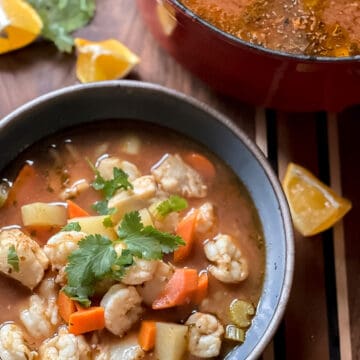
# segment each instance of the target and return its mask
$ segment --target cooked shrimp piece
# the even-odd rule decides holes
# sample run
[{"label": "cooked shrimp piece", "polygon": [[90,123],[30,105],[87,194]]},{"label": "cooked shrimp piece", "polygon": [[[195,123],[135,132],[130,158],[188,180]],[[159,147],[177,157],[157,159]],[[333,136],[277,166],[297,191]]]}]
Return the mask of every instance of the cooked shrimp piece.
[{"label": "cooked shrimp piece", "polygon": [[192,355],[204,358],[208,358],[218,356],[220,352],[221,344],[222,340],[221,338],[224,332],[224,328],[215,316],[208,314],[197,312],[189,317],[185,324],[189,326],[189,337],[188,350]]},{"label": "cooked shrimp piece", "polygon": [[142,310],[141,303],[142,299],[134,287],[117,284],[112,286],[104,296],[100,304],[105,310],[105,327],[115,335],[122,337],[126,331],[130,329],[132,325],[138,321]]},{"label": "cooked shrimp piece", "polygon": [[[18,229],[12,229],[8,230],[4,230],[0,232],[0,271],[9,276],[19,281],[28,288],[33,289],[40,283],[43,278],[45,270],[48,268],[49,260],[37,242],[33,240]],[[9,249],[13,247],[19,260],[19,271],[16,271],[8,262],[8,257]]]},{"label": "cooked shrimp piece", "polygon": [[76,336],[67,332],[66,328],[61,328],[58,334],[42,343],[39,349],[39,360],[87,360],[91,359],[91,351],[90,347],[86,342],[84,336]]},{"label": "cooked shrimp piece", "polygon": [[90,186],[89,182],[85,179],[80,179],[72,184],[72,185],[66,188],[65,189],[60,195],[61,200],[66,200],[71,199],[79,195],[90,188]]},{"label": "cooked shrimp piece", "polygon": [[56,302],[58,289],[53,278],[47,278],[41,283],[39,290],[39,295],[35,294],[30,297],[28,308],[21,311],[20,318],[24,326],[30,335],[37,339],[43,339],[51,336],[55,328],[59,323],[60,319],[58,313],[58,307]]},{"label": "cooked shrimp piece", "polygon": [[242,254],[241,250],[236,246],[232,237],[224,234],[219,234],[211,240],[207,241],[204,247],[205,254],[208,260],[216,263],[216,265],[210,265],[209,270],[214,277],[220,281],[226,283],[237,283],[246,279],[248,275],[248,263]]},{"label": "cooked shrimp piece", "polygon": [[97,166],[97,168],[100,174],[105,180],[109,180],[113,179],[113,168],[121,168],[124,172],[128,174],[130,181],[134,180],[142,175],[141,174],[137,167],[132,163],[127,161],[123,161],[117,157],[106,157],[101,160]]},{"label": "cooked shrimp piece", "polygon": [[191,198],[202,198],[206,196],[207,192],[207,187],[203,181],[199,173],[195,171],[192,167],[185,163],[178,154],[173,155],[167,154],[156,164],[152,167],[151,171],[155,178],[155,179],[164,191],[177,194]]},{"label": "cooked shrimp piece", "polygon": [[125,275],[122,279],[121,282],[127,285],[139,285],[143,283],[152,279],[155,272],[160,261],[152,260],[148,260],[140,259],[136,258],[133,265],[128,268]]},{"label": "cooked shrimp piece", "polygon": [[25,342],[23,334],[21,328],[16,325],[12,323],[5,323],[0,326],[0,360],[31,360],[36,358],[38,354],[34,351],[31,351]]},{"label": "cooked shrimp piece", "polygon": [[209,202],[205,203],[199,207],[195,225],[195,231],[199,234],[204,234],[211,230],[213,227],[215,223],[215,218],[214,209],[213,205]]},{"label": "cooked shrimp piece", "polygon": [[174,272],[174,267],[162,261],[159,261],[158,265],[152,279],[148,281],[146,281],[143,285],[138,287],[138,291],[144,302],[147,306],[151,306],[154,301],[158,296],[166,284],[172,276]]}]

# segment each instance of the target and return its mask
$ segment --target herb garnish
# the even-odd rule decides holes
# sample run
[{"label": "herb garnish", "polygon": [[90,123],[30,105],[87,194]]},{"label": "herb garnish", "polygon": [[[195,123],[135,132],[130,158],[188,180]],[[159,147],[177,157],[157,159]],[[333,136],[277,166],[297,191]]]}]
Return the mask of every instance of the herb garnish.
[{"label": "herb garnish", "polygon": [[158,205],[156,209],[157,213],[163,217],[164,217],[171,213],[171,212],[175,212],[183,210],[187,208],[188,206],[187,200],[177,195],[171,195],[168,199],[162,202]]},{"label": "herb garnish", "polygon": [[106,200],[102,200],[104,201],[97,201],[91,206],[98,214],[103,215],[111,215],[115,213],[117,209],[113,208],[108,208],[108,201]]},{"label": "herb garnish", "polygon": [[[106,237],[99,235],[91,235],[87,236],[78,243],[79,248],[70,254],[66,268],[68,283],[64,289],[66,294],[86,307],[91,305],[89,298],[94,294],[96,283],[101,280],[109,278],[119,280],[124,274],[127,267],[133,264],[134,257],[146,259],[161,259],[163,254],[171,252],[175,250],[181,245],[185,244],[181,237],[160,231],[151,226],[143,226],[140,215],[138,211],[126,213],[118,229],[119,240],[111,241]],[[128,248],[123,250],[119,256],[113,247],[120,242],[125,242]]]},{"label": "herb garnish", "polygon": [[79,231],[77,232],[81,231],[81,227],[79,223],[80,222],[70,222],[62,228],[61,231]]},{"label": "herb garnish", "polygon": [[9,247],[7,256],[7,260],[8,264],[12,267],[15,272],[19,272],[19,258],[16,252],[15,246],[13,245]]}]

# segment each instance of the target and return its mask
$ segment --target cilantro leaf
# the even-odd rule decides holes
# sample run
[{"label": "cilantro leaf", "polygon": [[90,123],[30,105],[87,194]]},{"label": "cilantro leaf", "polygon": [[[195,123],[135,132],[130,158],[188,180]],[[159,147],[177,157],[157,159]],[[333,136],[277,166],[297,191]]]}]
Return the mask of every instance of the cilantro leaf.
[{"label": "cilantro leaf", "polygon": [[16,252],[15,246],[13,245],[9,247],[7,256],[7,260],[8,264],[12,267],[15,272],[19,272],[19,258]]},{"label": "cilantro leaf", "polygon": [[114,226],[114,225],[112,221],[110,216],[106,217],[105,217],[103,221],[103,223],[104,227],[109,228]]},{"label": "cilantro leaf", "polygon": [[156,209],[159,214],[163,217],[164,217],[172,212],[179,211],[186,209],[188,206],[187,200],[177,195],[172,195],[166,200],[162,202],[158,205]]},{"label": "cilantro leaf", "polygon": [[163,253],[168,253],[174,251],[181,245],[185,245],[185,243],[181,237],[160,231],[151,226],[144,227],[141,221],[140,215],[138,211],[134,211],[125,214],[119,228],[117,230],[119,238],[126,243],[128,249],[137,257],[150,260],[153,259],[161,259]]},{"label": "cilantro leaf", "polygon": [[43,22],[42,36],[45,38],[53,41],[60,51],[71,52],[74,41],[70,33],[84,26],[93,18],[95,11],[95,0],[27,0],[35,9],[37,11]]},{"label": "cilantro leaf", "polygon": [[93,204],[92,207],[95,211],[101,215],[111,215],[115,213],[117,209],[113,208],[108,208],[108,201],[106,200],[102,200],[104,201],[98,201]]},{"label": "cilantro leaf", "polygon": [[79,231],[77,232],[81,231],[81,227],[79,223],[80,222],[71,222],[69,223],[62,228],[61,231]]}]

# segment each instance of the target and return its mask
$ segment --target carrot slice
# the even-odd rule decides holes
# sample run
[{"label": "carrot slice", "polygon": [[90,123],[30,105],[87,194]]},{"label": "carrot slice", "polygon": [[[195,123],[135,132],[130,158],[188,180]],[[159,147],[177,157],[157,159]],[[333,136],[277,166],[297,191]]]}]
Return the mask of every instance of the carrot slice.
[{"label": "carrot slice", "polygon": [[89,213],[83,209],[78,205],[72,201],[71,200],[67,200],[68,215],[69,219],[80,217],[90,216],[89,215]]},{"label": "carrot slice", "polygon": [[163,290],[157,299],[155,299],[151,307],[156,310],[163,309],[186,304],[190,302],[196,289],[197,289],[198,277],[197,271],[195,269],[185,268],[176,269],[173,275],[165,286]]},{"label": "carrot slice", "polygon": [[207,272],[201,272],[203,273],[199,274],[197,288],[194,294],[193,300],[194,304],[200,304],[205,297],[207,296],[208,290],[208,276]]},{"label": "carrot slice", "polygon": [[57,303],[60,315],[65,322],[68,323],[71,315],[73,313],[76,311],[75,302],[71,299],[62,291],[60,291],[58,296]]},{"label": "carrot slice", "polygon": [[190,254],[192,249],[195,237],[195,226],[197,218],[198,212],[197,210],[193,210],[190,214],[184,217],[179,223],[176,229],[176,234],[180,236],[184,240],[185,244],[174,251],[174,262],[180,262],[187,258]]},{"label": "carrot slice", "polygon": [[29,165],[30,164],[25,164],[20,171],[17,176],[11,188],[10,188],[6,202],[7,205],[13,204],[16,200],[19,191],[27,181],[32,179],[36,176],[36,172],[33,166]]},{"label": "carrot slice", "polygon": [[191,153],[185,156],[185,161],[203,176],[206,178],[211,178],[215,177],[216,171],[214,166],[211,161],[204,156],[198,153]]},{"label": "carrot slice", "polygon": [[71,314],[69,320],[69,332],[75,335],[83,334],[91,331],[103,329],[105,327],[104,308],[102,307],[91,307],[83,311],[78,311]]},{"label": "carrot slice", "polygon": [[138,340],[140,347],[145,351],[149,351],[153,349],[155,345],[156,329],[156,325],[155,321],[142,321],[139,333]]}]

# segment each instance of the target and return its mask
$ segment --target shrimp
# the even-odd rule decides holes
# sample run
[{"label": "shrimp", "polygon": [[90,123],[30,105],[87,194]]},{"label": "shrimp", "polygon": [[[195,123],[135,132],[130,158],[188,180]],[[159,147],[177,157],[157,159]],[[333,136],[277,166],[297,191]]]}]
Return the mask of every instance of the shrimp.
[{"label": "shrimp", "polygon": [[[19,281],[24,285],[32,290],[34,288],[40,283],[49,264],[49,261],[46,255],[37,242],[33,240],[18,229],[12,229],[8,230],[4,230],[0,232],[0,271],[9,276]],[[9,249],[13,247],[18,259],[18,265],[19,267],[18,271],[11,266],[8,262],[8,257]]]},{"label": "shrimp", "polygon": [[91,350],[89,346],[86,342],[84,336],[76,336],[72,334],[69,334],[66,328],[61,328],[58,334],[42,343],[39,349],[39,360],[87,360],[91,359]]},{"label": "shrimp", "polygon": [[189,317],[185,324],[189,326],[189,339],[188,348],[190,353],[195,356],[206,358],[214,357],[219,355],[222,341],[221,338],[224,332],[224,328],[215,316],[198,312],[196,312]]},{"label": "shrimp", "polygon": [[159,185],[160,185],[162,189],[170,193],[175,193],[186,197],[201,198],[205,197],[207,193],[207,187],[204,183],[200,175],[190,166],[184,162],[178,154],[173,155],[167,154],[156,164],[152,167],[151,171]]},{"label": "shrimp", "polygon": [[121,282],[127,285],[139,285],[143,283],[152,279],[155,272],[157,268],[159,261],[153,260],[145,260],[136,258],[133,265],[128,268],[125,275],[122,279]]},{"label": "shrimp", "polygon": [[22,330],[16,325],[12,323],[3,323],[0,328],[0,359],[5,360],[31,360],[36,358],[38,354],[34,351],[31,351],[25,342]]},{"label": "shrimp", "polygon": [[213,205],[209,202],[205,203],[199,207],[195,226],[195,231],[199,234],[204,234],[211,230],[215,223],[215,217]]},{"label": "shrimp", "polygon": [[37,339],[42,339],[50,337],[60,320],[58,313],[58,307],[56,302],[58,290],[56,286],[54,278],[49,278],[44,280],[39,289],[39,295],[35,294],[30,297],[28,308],[21,311],[20,318],[24,326],[31,336]]},{"label": "shrimp", "polygon": [[130,329],[132,325],[138,321],[142,310],[141,303],[142,299],[134,287],[130,286],[128,287],[121,284],[117,284],[112,286],[104,296],[100,304],[105,310],[105,327],[115,335],[121,337]]},{"label": "shrimp", "polygon": [[142,175],[141,174],[137,167],[132,163],[127,161],[123,161],[117,157],[106,157],[101,160],[97,166],[97,168],[101,176],[106,180],[111,180],[113,177],[113,168],[121,168],[124,172],[128,174],[130,181],[134,180]]},{"label": "shrimp", "polygon": [[219,234],[211,240],[207,241],[204,247],[205,254],[209,261],[215,262],[217,265],[209,265],[209,270],[213,276],[223,283],[237,283],[246,279],[248,275],[248,262],[243,256],[241,251],[235,244],[233,239],[229,235]]}]

